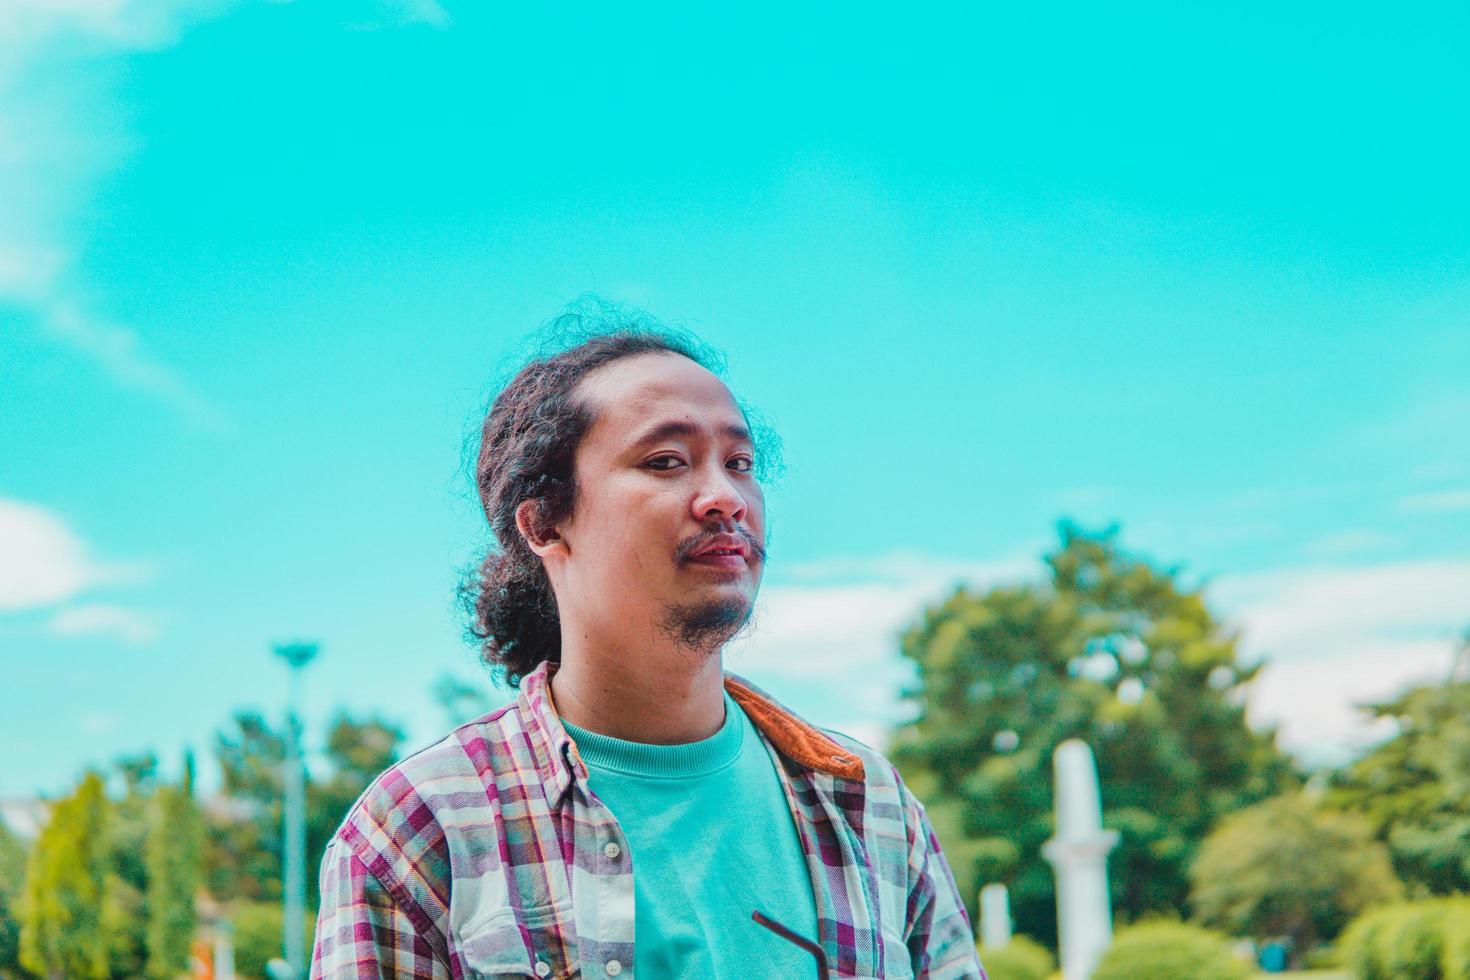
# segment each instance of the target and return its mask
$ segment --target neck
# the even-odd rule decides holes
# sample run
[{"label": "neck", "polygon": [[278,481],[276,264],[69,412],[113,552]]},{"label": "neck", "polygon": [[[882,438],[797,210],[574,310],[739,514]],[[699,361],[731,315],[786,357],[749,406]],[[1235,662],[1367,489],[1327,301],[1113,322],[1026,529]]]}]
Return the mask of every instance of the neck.
[{"label": "neck", "polygon": [[684,744],[709,738],[718,731],[724,720],[722,659],[718,652],[708,654],[691,651],[660,637],[631,650],[616,644],[594,642],[590,637],[564,628],[561,663],[551,680],[552,697],[558,714],[582,729],[629,741],[662,745]]}]

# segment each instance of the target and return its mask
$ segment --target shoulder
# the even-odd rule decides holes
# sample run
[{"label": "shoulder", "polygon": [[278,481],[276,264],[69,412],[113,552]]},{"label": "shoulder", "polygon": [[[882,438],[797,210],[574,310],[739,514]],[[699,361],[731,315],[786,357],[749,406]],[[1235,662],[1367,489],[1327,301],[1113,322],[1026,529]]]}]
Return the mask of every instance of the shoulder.
[{"label": "shoulder", "polygon": [[523,722],[515,702],[453,730],[434,743],[402,759],[375,778],[348,811],[333,840],[369,866],[430,863],[453,827],[485,819],[497,804],[496,785],[524,770],[536,771],[514,748],[523,733]]},{"label": "shoulder", "polygon": [[841,731],[823,727],[821,731],[844,749],[854,755],[862,762],[864,770],[864,781],[870,787],[890,789],[896,792],[903,788],[902,780],[896,768],[890,760],[877,749],[862,741]]}]

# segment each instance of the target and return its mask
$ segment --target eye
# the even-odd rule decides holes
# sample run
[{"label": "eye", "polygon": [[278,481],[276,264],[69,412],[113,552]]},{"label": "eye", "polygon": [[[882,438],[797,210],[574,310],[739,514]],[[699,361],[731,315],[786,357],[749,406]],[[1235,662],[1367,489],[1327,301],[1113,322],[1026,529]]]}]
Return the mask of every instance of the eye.
[{"label": "eye", "polygon": [[682,460],[677,456],[669,454],[665,454],[651,458],[644,463],[645,467],[658,471],[668,471],[673,469],[682,464]]},{"label": "eye", "polygon": [[738,472],[745,473],[751,472],[753,468],[753,459],[749,456],[741,455],[731,459],[727,465]]}]

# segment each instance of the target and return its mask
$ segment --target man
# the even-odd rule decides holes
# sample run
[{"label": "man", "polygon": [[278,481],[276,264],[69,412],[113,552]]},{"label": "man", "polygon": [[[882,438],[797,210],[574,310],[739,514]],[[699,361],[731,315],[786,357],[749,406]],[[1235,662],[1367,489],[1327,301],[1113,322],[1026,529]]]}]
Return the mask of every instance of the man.
[{"label": "man", "polygon": [[513,704],[465,726],[380,776],[354,807],[325,852],[313,972],[316,977],[810,977],[822,959],[833,977],[983,977],[962,903],[922,808],[878,752],[842,736],[817,730],[722,668],[721,649],[749,620],[766,559],[762,449],[746,415],[691,341],[642,327],[608,333],[527,365],[496,398],[484,422],[476,476],[482,504],[498,544],[468,591],[486,660],[520,690]]}]

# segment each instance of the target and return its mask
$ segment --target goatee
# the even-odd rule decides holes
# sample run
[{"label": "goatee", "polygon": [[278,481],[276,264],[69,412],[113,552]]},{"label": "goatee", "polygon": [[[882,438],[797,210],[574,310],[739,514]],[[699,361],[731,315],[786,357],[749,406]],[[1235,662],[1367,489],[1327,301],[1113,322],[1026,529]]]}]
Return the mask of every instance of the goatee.
[{"label": "goatee", "polygon": [[660,626],[666,634],[688,650],[705,655],[714,654],[738,635],[750,622],[754,604],[743,599],[732,598],[666,607]]}]

